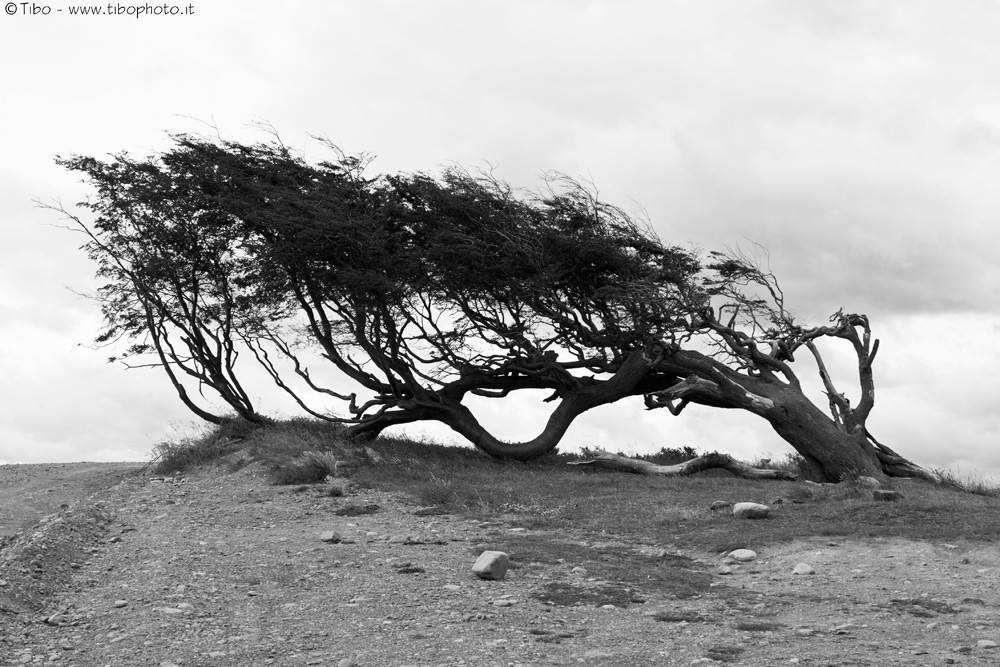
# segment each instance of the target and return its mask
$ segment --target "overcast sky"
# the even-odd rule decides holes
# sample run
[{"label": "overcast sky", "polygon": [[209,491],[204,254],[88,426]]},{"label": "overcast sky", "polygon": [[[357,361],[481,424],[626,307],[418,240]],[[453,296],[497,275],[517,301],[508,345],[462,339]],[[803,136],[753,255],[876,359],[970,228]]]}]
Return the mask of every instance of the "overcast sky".
[{"label": "overcast sky", "polygon": [[[19,2],[0,15],[3,98],[0,135],[0,462],[146,460],[155,442],[196,428],[160,370],[125,370],[86,346],[101,324],[95,304],[75,294],[94,289],[93,267],[78,247],[84,241],[32,200],[78,202],[88,189],[53,163],[54,155],[157,152],[167,146],[166,132],[208,132],[210,123],[228,140],[266,139],[250,125],[261,118],[314,161],[328,156],[309,134],[327,137],[348,151],[374,153],[374,171],[433,170],[446,164],[495,165],[498,176],[518,186],[537,187],[542,171],[556,170],[595,181],[605,201],[644,208],[664,241],[713,249],[751,240],[765,246],[793,310],[807,323],[819,324],[840,307],[869,314],[882,345],[875,367],[877,402],[868,426],[878,439],[922,464],[1000,478],[1000,225],[1000,4],[994,0],[868,2],[847,0],[612,1],[286,2],[195,0],[191,16],[70,16],[68,4],[52,4],[49,15],[27,15]],[[565,446],[593,445],[638,452],[683,445],[747,456],[791,451],[759,418],[692,406],[678,419],[635,402],[596,409],[570,429]],[[536,405],[483,409],[501,438],[533,437],[546,413]],[[853,390],[850,364],[835,364],[842,390]],[[261,389],[264,410],[282,411],[284,404]]]}]

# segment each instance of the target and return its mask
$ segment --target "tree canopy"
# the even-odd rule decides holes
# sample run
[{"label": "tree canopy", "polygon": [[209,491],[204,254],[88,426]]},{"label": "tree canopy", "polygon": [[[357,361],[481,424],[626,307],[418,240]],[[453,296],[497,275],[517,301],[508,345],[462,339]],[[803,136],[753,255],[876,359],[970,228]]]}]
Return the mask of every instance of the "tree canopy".
[{"label": "tree canopy", "polygon": [[[79,156],[56,160],[63,167],[82,174],[97,194],[76,213],[61,209],[88,238],[85,248],[103,280],[98,295],[106,325],[96,343],[125,342],[125,360],[162,366],[185,404],[206,421],[224,420],[187,388],[186,378],[211,391],[246,420],[266,421],[251,401],[240,371],[248,360],[259,365],[310,416],[345,423],[353,435],[373,437],[389,426],[425,420],[440,421],[492,456],[527,459],[553,450],[575,418],[591,408],[638,396],[649,409],[665,408],[676,417],[689,403],[746,410],[761,417],[829,480],[851,475],[932,475],[873,439],[864,426],[875,402],[872,366],[878,347],[866,316],[839,311],[826,326],[803,327],[794,320],[775,277],[754,258],[738,250],[703,254],[661,241],[643,220],[599,199],[591,188],[563,175],[551,175],[539,191],[520,191],[488,174],[450,167],[439,174],[369,175],[370,156],[348,154],[327,143],[332,159],[313,165],[280,142],[246,144],[179,135],[168,151],[139,161],[121,153],[106,161]],[[554,406],[543,432],[527,442],[507,442],[486,430],[466,404],[469,396],[503,399],[521,390],[546,390]],[[835,388],[816,343],[836,339],[844,340],[856,354],[861,397],[855,405]],[[792,365],[805,347],[815,362],[826,391],[829,414],[808,400]],[[341,393],[316,381],[315,356],[355,383],[357,391]]]}]

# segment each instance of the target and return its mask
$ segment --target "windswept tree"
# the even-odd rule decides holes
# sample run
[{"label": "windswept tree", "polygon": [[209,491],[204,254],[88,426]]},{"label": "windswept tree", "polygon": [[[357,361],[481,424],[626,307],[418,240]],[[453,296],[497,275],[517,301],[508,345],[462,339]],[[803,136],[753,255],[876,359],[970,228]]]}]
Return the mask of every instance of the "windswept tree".
[{"label": "windswept tree", "polygon": [[[571,179],[554,176],[540,193],[521,192],[490,176],[452,168],[439,175],[366,176],[369,158],[344,154],[331,145],[333,160],[313,165],[279,143],[244,145],[180,136],[171,151],[139,163],[120,155],[109,165],[86,157],[63,160],[62,165],[84,173],[97,187],[97,202],[85,205],[98,217],[92,224],[73,218],[91,237],[87,248],[107,283],[101,293],[111,337],[122,335],[149,345],[130,352],[154,351],[185,399],[175,368],[186,371],[249,419],[256,415],[234,373],[237,342],[311,415],[347,423],[352,433],[371,437],[393,425],[429,420],[444,423],[492,456],[527,459],[552,451],[580,413],[630,397],[642,397],[648,409],[665,408],[676,417],[690,403],[749,411],[763,418],[826,478],[835,481],[851,475],[932,475],[871,438],[865,425],[874,404],[873,364],[878,348],[866,316],[837,312],[827,326],[807,327],[795,323],[773,274],[739,251],[705,256],[661,242],[648,226]],[[486,429],[467,406],[469,396],[503,399],[521,390],[548,390],[553,409],[539,436],[525,442],[507,442]],[[848,344],[857,358],[860,397],[855,405],[833,383],[819,349],[826,341]],[[807,352],[823,381],[829,412],[809,400],[792,365]],[[320,386],[309,369],[314,352],[356,384],[365,397]],[[165,343],[176,340],[188,348],[184,353]]]},{"label": "windswept tree", "polygon": [[97,265],[97,275],[102,283],[94,298],[100,303],[106,327],[94,340],[99,345],[124,344],[124,349],[109,361],[120,359],[130,366],[158,366],[163,368],[184,404],[199,417],[213,423],[222,423],[226,418],[207,409],[189,390],[184,379],[195,381],[199,394],[210,388],[241,418],[261,424],[269,420],[258,412],[235,370],[242,349],[241,340],[258,331],[260,318],[275,319],[275,314],[247,309],[246,281],[242,279],[248,258],[232,235],[227,213],[205,205],[204,193],[198,191],[193,166],[182,154],[165,155],[162,162],[135,161],[123,153],[108,164],[86,156],[57,160],[58,165],[84,173],[96,191],[96,197],[78,205],[94,217],[91,223],[60,206],[51,206],[65,215],[88,238],[83,248]]}]

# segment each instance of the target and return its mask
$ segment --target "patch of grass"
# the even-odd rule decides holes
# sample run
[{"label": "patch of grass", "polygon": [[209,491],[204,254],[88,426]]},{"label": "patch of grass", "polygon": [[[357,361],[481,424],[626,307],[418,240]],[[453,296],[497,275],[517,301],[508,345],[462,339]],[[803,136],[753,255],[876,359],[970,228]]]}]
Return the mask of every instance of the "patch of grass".
[{"label": "patch of grass", "polygon": [[905,599],[895,599],[891,600],[890,604],[899,610],[907,612],[914,616],[931,618],[939,614],[954,614],[959,613],[959,609],[940,601],[922,598],[909,598]]},{"label": "patch of grass", "polygon": [[718,645],[709,648],[704,656],[717,661],[726,662],[735,662],[744,651],[746,649],[736,646]]},{"label": "patch of grass", "polygon": [[300,454],[290,461],[273,467],[271,473],[271,483],[282,485],[305,484],[314,484],[322,482],[329,476],[334,476],[338,475],[339,459],[331,451],[307,451]]},{"label": "patch of grass", "polygon": [[684,622],[688,623],[699,622],[710,622],[714,619],[694,611],[662,611],[651,615],[654,620],[662,622],[679,623]]},{"label": "patch of grass", "polygon": [[340,516],[358,516],[374,514],[378,512],[380,508],[377,504],[369,504],[365,505],[349,504],[334,511],[334,514]]},{"label": "patch of grass", "polygon": [[760,632],[775,631],[786,627],[782,624],[777,622],[769,621],[751,620],[753,621],[739,621],[733,626],[737,630],[748,632]]},{"label": "patch of grass", "polygon": [[587,576],[625,586],[634,593],[640,591],[668,594],[680,599],[704,593],[710,586],[713,576],[703,571],[689,558],[673,554],[658,556],[637,553],[626,547],[590,546],[537,534],[523,535],[515,534],[490,543],[485,548],[510,553],[512,569],[531,563],[550,565],[564,565],[568,568],[578,566],[586,570]]},{"label": "patch of grass", "polygon": [[550,643],[557,644],[567,639],[571,639],[588,635],[586,629],[581,629],[574,631],[568,631],[562,630],[558,632],[539,628],[531,628],[527,630],[528,634],[533,635],[536,641],[543,643]]},{"label": "patch of grass", "polygon": [[584,586],[561,582],[553,582],[543,585],[542,590],[531,594],[537,599],[545,603],[563,606],[572,606],[579,605],[600,607],[607,605],[612,605],[618,607],[626,607],[632,602],[638,601],[635,596],[635,592],[621,585],[609,584],[602,584],[594,586]]},{"label": "patch of grass", "polygon": [[[583,466],[567,466],[579,456],[555,453],[529,462],[497,461],[470,447],[443,446],[387,436],[365,444],[349,441],[339,425],[307,420],[295,420],[263,428],[248,428],[235,423],[204,436],[160,446],[157,471],[166,475],[237,453],[268,465],[276,480],[299,484],[320,481],[333,469],[337,476],[350,476],[352,485],[403,493],[418,507],[539,530],[567,530],[592,542],[658,545],[670,550],[699,549],[721,552],[739,548],[759,549],[773,543],[820,535],[857,538],[896,537],[938,541],[975,540],[1000,533],[1000,494],[983,483],[977,487],[968,480],[955,480],[978,491],[978,495],[918,480],[892,480],[891,485],[905,497],[896,502],[876,502],[860,484],[814,487],[798,482],[741,479],[704,473],[678,478],[633,475]],[[579,564],[608,580],[630,581],[629,576],[614,574],[614,562],[628,563],[656,579],[657,565],[637,561],[632,555],[575,552],[564,543],[552,547],[552,558],[583,559]],[[809,502],[774,505],[768,521],[739,520],[726,510],[709,511],[712,501],[771,503],[777,497],[796,499],[800,495]],[[669,463],[694,451],[665,449],[648,459]],[[513,545],[508,552],[515,557],[518,549],[539,554],[549,546]],[[768,466],[797,466],[795,456]],[[691,579],[686,573],[675,579]]]},{"label": "patch of grass", "polygon": [[194,436],[186,436],[174,441],[165,441],[154,446],[153,451],[152,469],[155,473],[165,475],[181,473],[208,464],[215,463],[241,448],[244,441],[260,427],[242,420],[232,418],[221,425]]}]

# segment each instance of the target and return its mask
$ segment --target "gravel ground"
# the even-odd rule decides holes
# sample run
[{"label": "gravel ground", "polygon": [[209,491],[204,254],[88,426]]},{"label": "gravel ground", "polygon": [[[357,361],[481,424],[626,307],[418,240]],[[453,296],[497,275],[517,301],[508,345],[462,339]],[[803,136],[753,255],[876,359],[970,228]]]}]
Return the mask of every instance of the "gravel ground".
[{"label": "gravel ground", "polygon": [[[710,572],[714,585],[698,597],[680,599],[654,592],[618,606],[583,604],[565,606],[538,599],[545,585],[559,584],[577,591],[599,590],[606,583],[587,577],[585,562],[521,565],[500,581],[480,580],[470,570],[480,550],[514,531],[530,540],[532,533],[502,519],[484,522],[446,515],[421,516],[418,508],[391,494],[360,490],[343,497],[329,496],[324,485],[303,490],[269,485],[254,466],[230,473],[221,468],[181,478],[134,477],[48,516],[0,550],[0,665],[49,664],[71,667],[118,666],[314,665],[376,667],[428,666],[641,665],[741,664],[882,665],[1000,664],[997,555],[993,546],[973,543],[950,545],[894,540],[865,543],[824,537],[763,550],[754,561],[730,565],[731,574],[719,574],[720,556],[690,552],[692,572]],[[594,537],[566,531],[561,539],[594,545]],[[621,545],[621,549],[655,553],[658,544]],[[808,563],[816,574],[793,575],[797,563]],[[327,530],[342,539],[334,544],[319,538]],[[348,506],[372,513],[337,515]]]}]

